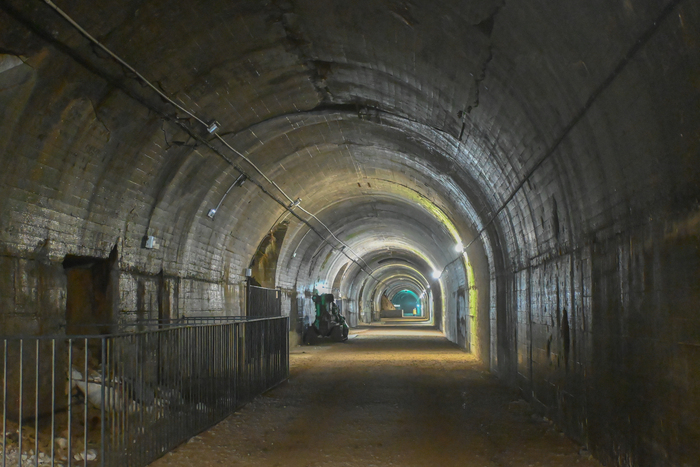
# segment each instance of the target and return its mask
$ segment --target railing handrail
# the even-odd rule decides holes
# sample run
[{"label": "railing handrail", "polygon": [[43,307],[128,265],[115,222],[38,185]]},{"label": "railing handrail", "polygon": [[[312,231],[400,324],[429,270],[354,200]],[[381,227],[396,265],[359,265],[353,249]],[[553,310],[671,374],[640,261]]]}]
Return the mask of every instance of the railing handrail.
[{"label": "railing handrail", "polygon": [[274,288],[258,286],[250,284],[249,283],[248,287],[260,289],[264,290],[277,291],[281,291],[281,287],[272,287]]},{"label": "railing handrail", "polygon": [[[254,317],[240,320],[236,320],[229,323],[215,323],[207,324],[185,323],[175,323],[167,328],[144,330],[129,332],[120,332],[100,334],[68,334],[62,335],[58,334],[32,335],[16,335],[6,336],[0,335],[0,340],[17,340],[38,339],[42,340],[55,339],[70,339],[105,338],[131,336],[150,333],[162,332],[166,332],[174,328],[210,327],[219,326],[228,326],[234,324],[272,320],[288,319],[288,316],[275,316],[271,317]],[[92,326],[90,325],[75,325],[78,326]]]}]

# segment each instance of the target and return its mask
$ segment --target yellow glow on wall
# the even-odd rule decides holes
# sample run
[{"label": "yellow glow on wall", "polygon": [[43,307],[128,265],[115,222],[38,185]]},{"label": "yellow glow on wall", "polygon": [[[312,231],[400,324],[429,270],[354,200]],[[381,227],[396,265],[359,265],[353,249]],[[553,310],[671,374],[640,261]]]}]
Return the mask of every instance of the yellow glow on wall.
[{"label": "yellow glow on wall", "polygon": [[465,252],[464,258],[467,275],[469,310],[470,328],[470,350],[479,349],[477,326],[478,300],[478,292],[475,281],[475,276],[473,268]]}]

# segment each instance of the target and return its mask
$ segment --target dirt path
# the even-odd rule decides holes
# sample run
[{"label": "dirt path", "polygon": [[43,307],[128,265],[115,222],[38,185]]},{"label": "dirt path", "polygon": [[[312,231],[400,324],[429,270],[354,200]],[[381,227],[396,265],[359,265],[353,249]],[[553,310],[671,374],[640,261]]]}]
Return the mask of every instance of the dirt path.
[{"label": "dirt path", "polygon": [[528,405],[481,367],[473,357],[459,350],[437,333],[429,331],[405,331],[365,330],[356,334],[346,343],[294,349],[291,358],[291,377],[288,382],[262,396],[212,429],[196,437],[152,465],[157,466],[205,466],[228,465],[263,466],[545,466],[601,466],[552,425],[532,415]]}]

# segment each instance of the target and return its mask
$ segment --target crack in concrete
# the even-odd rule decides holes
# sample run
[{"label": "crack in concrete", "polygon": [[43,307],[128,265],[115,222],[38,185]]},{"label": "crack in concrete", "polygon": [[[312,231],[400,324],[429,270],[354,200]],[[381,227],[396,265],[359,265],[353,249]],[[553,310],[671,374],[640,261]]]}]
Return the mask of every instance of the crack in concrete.
[{"label": "crack in concrete", "polygon": [[10,70],[25,63],[20,56],[9,54],[0,53],[0,73],[2,73]]},{"label": "crack in concrete", "polygon": [[92,111],[93,116],[95,121],[101,125],[106,133],[107,137],[106,141],[109,142],[111,138],[111,132],[107,126],[99,117],[97,113],[97,108],[92,100],[88,98]]},{"label": "crack in concrete", "polygon": [[409,116],[354,102],[348,103],[332,103],[325,101],[321,101],[317,106],[312,109],[281,114],[261,120],[244,128],[234,131],[219,133],[222,137],[232,136],[234,138],[239,135],[255,129],[264,124],[295,116],[306,115],[330,115],[334,113],[347,114],[355,116],[360,120],[381,125],[387,125],[382,120],[383,115],[389,117],[404,121],[430,129],[446,138],[456,139],[456,136],[446,130],[415,119],[410,118]]},{"label": "crack in concrete", "polygon": [[288,0],[273,0],[269,7],[271,23],[278,23],[282,26],[288,46],[288,51],[294,53],[309,72],[309,80],[319,96],[319,102],[332,102],[333,97],[326,83],[326,79],[332,70],[332,63],[314,59],[308,51],[311,42],[301,30],[296,21],[297,16],[294,12],[294,6],[292,2]]},{"label": "crack in concrete", "polygon": [[[515,197],[520,190],[528,181],[533,174],[555,153],[559,146],[584,117],[603,92],[607,90],[627,65],[658,31],[663,23],[683,0],[671,0],[662,10],[656,19],[639,37],[631,46],[612,71],[589,96],[586,102],[564,128],[559,136],[545,152],[539,160],[527,171],[522,179],[510,194],[492,214],[489,220],[480,230],[475,237],[465,248],[466,249],[482,235],[496,219],[499,215]],[[486,208],[477,214],[481,218],[485,213]],[[459,257],[447,264],[446,267],[459,259]]]},{"label": "crack in concrete", "polygon": [[[480,96],[480,89],[481,83],[485,80],[489,63],[493,60],[493,42],[491,39],[496,17],[505,5],[505,0],[503,0],[500,4],[496,5],[494,9],[489,16],[474,26],[489,39],[489,43],[486,49],[486,57],[482,62],[478,75],[474,75],[473,97],[470,104],[467,106],[466,113],[469,114],[474,109],[479,106]],[[464,125],[462,129],[464,131]]]},{"label": "crack in concrete", "polygon": [[172,146],[168,140],[167,131],[166,133],[165,126],[165,120],[162,120],[161,126],[161,130],[163,134],[165,145],[166,143],[166,150],[169,150]]},{"label": "crack in concrete", "polygon": [[[170,150],[173,146],[182,147],[186,147],[191,149],[195,149],[200,145],[196,144],[189,144],[192,139],[190,135],[186,133],[187,137],[185,141],[178,140],[178,134],[177,129],[180,127],[170,128],[170,135],[169,137],[168,129],[166,129],[166,123],[173,123],[166,119],[162,120],[161,128],[166,146],[166,150]],[[180,137],[185,135],[179,134]],[[170,141],[168,139],[170,136]]]},{"label": "crack in concrete", "polygon": [[[191,119],[178,117],[175,112],[169,112],[165,109],[157,107],[154,101],[138,93],[133,87],[127,86],[125,82],[98,66],[75,49],[60,41],[46,30],[42,28],[22,12],[0,1],[0,8],[17,21],[30,32],[34,34],[43,41],[49,44],[59,52],[69,57],[86,70],[123,92],[127,96],[157,115],[183,130],[190,138],[212,151],[232,167],[240,174],[246,175],[247,179],[258,188],[261,192],[304,224],[321,239],[324,244],[328,244],[333,249],[338,250],[338,248],[328,242],[325,236],[307,220],[289,208],[288,204],[272,193],[260,182],[253,178],[229,157],[202,136],[201,132],[198,132],[191,127]],[[346,254],[341,249],[340,252],[367,274],[371,276],[357,261]],[[181,252],[179,250],[176,255],[180,256]]]}]

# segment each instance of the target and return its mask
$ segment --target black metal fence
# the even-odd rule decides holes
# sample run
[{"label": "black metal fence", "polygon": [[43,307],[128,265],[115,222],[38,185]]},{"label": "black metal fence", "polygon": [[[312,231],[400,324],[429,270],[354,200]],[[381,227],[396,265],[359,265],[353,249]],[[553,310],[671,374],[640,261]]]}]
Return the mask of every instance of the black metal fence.
[{"label": "black metal fence", "polygon": [[247,313],[248,317],[277,317],[282,315],[281,309],[281,291],[278,289],[272,289],[249,285],[247,287]]},{"label": "black metal fence", "polygon": [[56,465],[145,466],[187,439],[218,422],[259,394],[283,382],[288,376],[288,317],[262,319],[234,320],[225,324],[195,325],[171,323],[158,330],[99,336],[0,338],[2,425],[0,465]]}]

